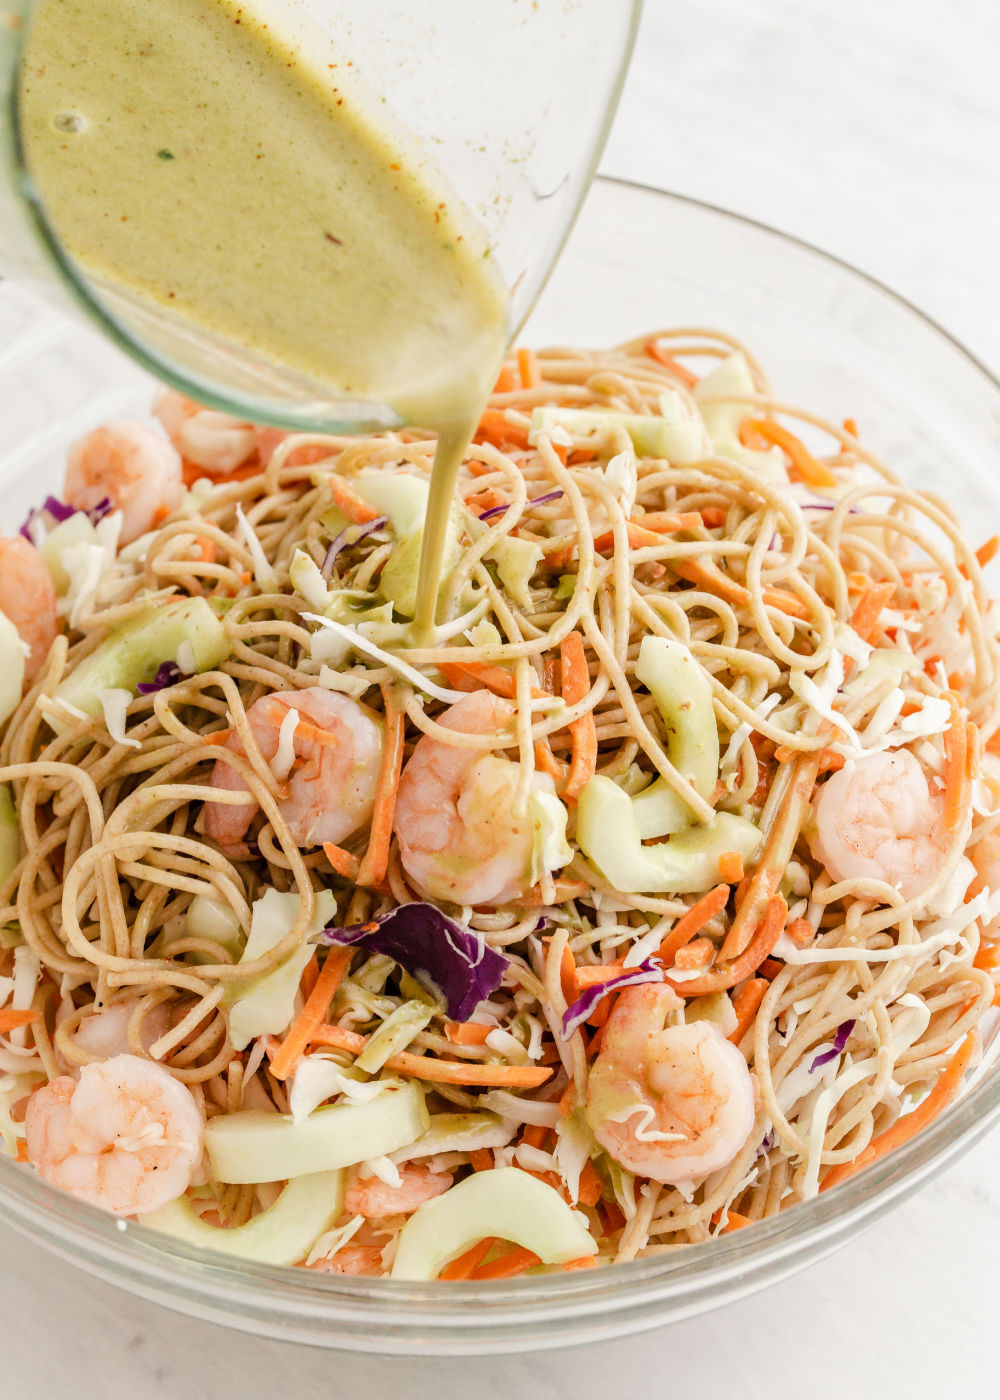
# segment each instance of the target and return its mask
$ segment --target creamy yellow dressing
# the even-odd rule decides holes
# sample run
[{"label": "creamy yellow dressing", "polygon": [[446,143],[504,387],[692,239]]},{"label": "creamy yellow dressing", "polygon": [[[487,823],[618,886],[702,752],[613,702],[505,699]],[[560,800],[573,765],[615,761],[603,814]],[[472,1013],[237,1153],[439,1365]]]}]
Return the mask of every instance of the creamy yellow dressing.
[{"label": "creamy yellow dressing", "polygon": [[404,420],[440,432],[422,562],[418,631],[432,625],[448,510],[457,470],[505,348],[508,297],[480,228],[442,181],[426,175],[402,141],[385,134],[344,58],[326,66],[321,42],[304,48],[269,25],[264,10],[229,0],[39,0],[27,38],[19,92],[20,127],[26,162],[43,198],[48,218],[66,249],[91,275],[296,375],[317,394],[366,398],[388,403]]}]

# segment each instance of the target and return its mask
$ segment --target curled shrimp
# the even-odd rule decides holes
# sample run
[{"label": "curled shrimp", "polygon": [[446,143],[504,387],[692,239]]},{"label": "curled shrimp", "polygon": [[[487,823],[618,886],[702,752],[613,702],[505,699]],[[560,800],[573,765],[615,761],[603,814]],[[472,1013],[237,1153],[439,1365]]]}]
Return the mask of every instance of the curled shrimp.
[{"label": "curled shrimp", "polygon": [[25,680],[30,683],[41,668],[59,629],[56,592],[51,575],[39,551],[23,537],[0,538],[0,609],[17,631],[28,652],[25,661]]},{"label": "curled shrimp", "polygon": [[214,476],[227,475],[250,460],[257,452],[256,427],[227,414],[207,408],[173,390],[164,389],[153,409],[172,443],[184,460]]},{"label": "curled shrimp", "polygon": [[754,1082],[743,1056],[710,1021],[664,1026],[668,1014],[683,1005],[674,992],[663,984],[647,984],[622,990],[607,1021],[603,1045],[590,1072],[585,1116],[597,1140],[615,1160],[632,1172],[668,1184],[687,1186],[728,1165],[746,1143],[755,1121]]},{"label": "curled shrimp", "polygon": [[[318,688],[274,693],[253,702],[246,715],[259,749],[284,789],[276,804],[297,845],[304,847],[341,842],[369,821],[373,808],[382,744],[382,723],[375,711],[340,693]],[[255,802],[235,805],[207,802],[204,809],[204,833],[225,848],[235,848],[242,840],[257,810]],[[234,791],[246,788],[240,773],[223,760],[217,760],[210,781],[213,787]],[[244,752],[239,736],[233,733],[225,745],[236,753]]]},{"label": "curled shrimp", "polygon": [[[129,1037],[129,1023],[140,1001],[139,997],[125,997],[102,1010],[83,1017],[71,1037],[75,1047],[97,1060],[105,1060],[133,1052]],[[146,1051],[169,1029],[169,1012],[167,1006],[161,1002],[152,1007],[142,1018],[139,1033],[140,1040]]]},{"label": "curled shrimp", "polygon": [[325,1273],[348,1276],[377,1276],[383,1272],[382,1249],[371,1245],[346,1245],[334,1255],[318,1259],[304,1267]]},{"label": "curled shrimp", "polygon": [[[520,765],[496,754],[448,744],[426,734],[417,743],[401,774],[394,819],[402,864],[409,878],[431,897],[466,905],[498,904],[523,894],[531,883],[532,826],[527,816],[517,817],[512,810]],[[471,692],[436,718],[441,727],[471,734],[493,734],[509,725],[515,713],[514,705],[483,690]],[[535,773],[532,787],[554,791],[551,777]]]},{"label": "curled shrimp", "polygon": [[360,1215],[369,1218],[412,1213],[425,1203],[448,1190],[454,1179],[450,1172],[434,1172],[427,1166],[407,1164],[399,1168],[400,1184],[394,1187],[374,1177],[359,1179],[346,1191],[344,1209],[348,1216]]},{"label": "curled shrimp", "polygon": [[119,420],[107,423],[75,442],[69,449],[64,489],[64,499],[77,509],[90,510],[109,498],[113,507],[122,513],[121,544],[127,544],[152,529],[178,508],[183,497],[181,458],[173,446],[149,428],[139,423]]},{"label": "curled shrimp", "polygon": [[921,765],[907,749],[878,753],[846,765],[827,780],[816,797],[814,850],[834,881],[853,879],[875,879],[893,885],[906,901],[915,897],[937,875],[948,842],[943,823],[943,797],[932,793]]},{"label": "curled shrimp", "polygon": [[201,1155],[203,1119],[191,1092],[157,1063],[127,1054],[83,1067],[78,1081],[61,1076],[31,1094],[25,1114],[27,1157],[45,1181],[85,1201],[124,1216],[152,1211],[181,1196],[190,1184]]}]

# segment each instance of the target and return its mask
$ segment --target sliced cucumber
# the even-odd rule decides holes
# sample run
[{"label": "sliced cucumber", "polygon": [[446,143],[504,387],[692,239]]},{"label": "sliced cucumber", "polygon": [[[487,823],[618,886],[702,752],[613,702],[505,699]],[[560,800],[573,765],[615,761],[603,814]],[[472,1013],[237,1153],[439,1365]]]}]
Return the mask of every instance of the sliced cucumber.
[{"label": "sliced cucumber", "polygon": [[279,1265],[293,1265],[306,1257],[316,1240],[330,1228],[342,1210],[344,1195],[344,1173],[336,1170],[301,1176],[288,1182],[278,1199],[267,1209],[240,1227],[228,1228],[212,1226],[200,1219],[185,1196],[153,1212],[139,1216],[139,1223],[193,1245],[256,1262]]},{"label": "sliced cucumber", "polygon": [[19,826],[9,787],[5,784],[0,784],[0,885],[14,872],[19,858]]},{"label": "sliced cucumber", "polygon": [[[332,892],[324,890],[315,892],[313,920],[303,932],[301,942],[273,970],[237,985],[227,998],[230,1038],[236,1050],[242,1050],[252,1040],[263,1034],[281,1034],[291,1022],[302,972],[314,952],[308,939],[323,929],[333,916],[337,904]],[[297,919],[301,904],[299,893],[268,889],[253,903],[250,930],[240,963],[252,963],[266,955],[287,936]]]},{"label": "sliced cucumber", "polygon": [[725,853],[737,850],[746,862],[755,854],[762,836],[756,825],[734,814],[720,812],[710,824],[688,827],[659,844],[644,847],[632,807],[633,800],[610,779],[597,775],[586,784],[579,798],[577,817],[577,844],[616,890],[629,893],[647,892],[696,893],[707,891],[718,882],[718,859]]},{"label": "sliced cucumber", "polygon": [[610,433],[617,428],[627,432],[637,453],[641,456],[662,459],[679,464],[686,464],[705,456],[706,443],[701,425],[690,421],[671,422],[663,416],[630,414],[621,412],[553,407],[540,407],[533,410],[528,439],[534,443],[540,433],[562,428],[575,436]]},{"label": "sliced cucumber", "polygon": [[[672,764],[705,800],[711,799],[718,776],[720,748],[711,688],[706,676],[685,644],[658,636],[645,636],[642,641],[635,669],[636,678],[652,692],[667,729],[667,754]],[[671,834],[690,824],[693,815],[687,804],[661,776],[631,800],[641,838],[648,839]]]},{"label": "sliced cucumber", "polygon": [[[138,684],[152,681],[161,662],[175,659],[182,644],[188,643],[196,672],[211,671],[231,654],[231,642],[223,625],[205,598],[196,597],[174,600],[152,607],[110,631],[107,637],[90,655],[83,659],[56,689],[54,698],[65,701],[90,716],[98,716],[102,709],[98,692],[108,689],[124,689],[134,692]],[[48,720],[58,734],[67,725],[53,717]]]},{"label": "sliced cucumber", "polygon": [[370,1103],[319,1108],[297,1126],[290,1116],[251,1110],[211,1119],[205,1130],[205,1145],[214,1174],[221,1182],[242,1184],[276,1181],[349,1166],[405,1148],[426,1133],[430,1123],[421,1086],[414,1080],[399,1090],[388,1090]]},{"label": "sliced cucumber", "polygon": [[15,625],[0,610],[0,727],[4,724],[14,712],[21,701],[25,675],[25,650]]},{"label": "sliced cucumber", "polygon": [[417,1209],[402,1229],[391,1274],[394,1279],[429,1280],[436,1278],[444,1266],[480,1239],[491,1236],[510,1241],[534,1252],[546,1264],[557,1264],[597,1253],[597,1246],[582,1215],[571,1208],[553,1187],[517,1168],[502,1168],[472,1175]]},{"label": "sliced cucumber", "polygon": [[63,564],[63,551],[80,544],[100,544],[99,538],[94,526],[85,512],[77,511],[48,532],[38,549],[52,577],[58,594],[65,594],[70,586],[70,577]]}]

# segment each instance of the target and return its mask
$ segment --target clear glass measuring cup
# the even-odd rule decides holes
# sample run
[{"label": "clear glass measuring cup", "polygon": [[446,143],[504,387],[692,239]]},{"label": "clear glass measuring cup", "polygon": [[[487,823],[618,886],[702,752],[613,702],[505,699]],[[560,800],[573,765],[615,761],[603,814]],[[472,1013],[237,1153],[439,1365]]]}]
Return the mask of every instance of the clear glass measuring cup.
[{"label": "clear glass measuring cup", "polygon": [[[364,77],[396,127],[404,130],[482,225],[511,295],[510,334],[515,334],[548,276],[583,199],[611,122],[634,39],[641,0],[497,0],[473,5],[461,0],[259,0],[277,19],[308,20]],[[357,432],[397,425],[399,415],[383,402],[326,392],[263,356],[170,314],[160,305],[89,275],[61,244],[25,163],[18,124],[18,71],[21,54],[39,0],[0,0],[0,272],[73,312],[89,314],[114,341],[153,373],[195,399],[244,417],[293,429]]]}]

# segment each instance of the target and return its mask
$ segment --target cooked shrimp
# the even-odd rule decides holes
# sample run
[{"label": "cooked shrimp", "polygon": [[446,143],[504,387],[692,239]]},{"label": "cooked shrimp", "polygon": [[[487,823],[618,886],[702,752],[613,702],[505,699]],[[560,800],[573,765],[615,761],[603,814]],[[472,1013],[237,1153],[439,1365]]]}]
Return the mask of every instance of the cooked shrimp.
[{"label": "cooked shrimp", "polygon": [[360,1215],[367,1218],[412,1213],[426,1202],[447,1191],[454,1179],[450,1172],[434,1172],[428,1166],[404,1165],[399,1170],[401,1181],[398,1187],[391,1186],[377,1178],[360,1178],[348,1190],[345,1197],[344,1211],[350,1216]]},{"label": "cooked shrimp", "polygon": [[127,544],[155,527],[180,505],[183,495],[181,459],[174,447],[149,428],[139,423],[120,420],[107,423],[75,442],[69,449],[64,490],[65,501],[79,509],[90,510],[107,498],[122,514],[121,544]]},{"label": "cooked shrimp", "polygon": [[0,609],[17,631],[28,652],[25,661],[25,680],[31,682],[42,666],[59,629],[56,592],[51,575],[38,550],[23,537],[0,538]]},{"label": "cooked shrimp", "polygon": [[[81,1050],[99,1060],[105,1060],[121,1055],[133,1053],[128,1034],[129,1021],[140,1000],[136,997],[127,997],[110,1005],[100,1012],[83,1017],[72,1036],[73,1043]],[[140,1028],[140,1039],[146,1050],[167,1031],[169,1024],[169,1013],[165,1004],[159,1003],[143,1016]]]},{"label": "cooked shrimp", "polygon": [[[246,714],[262,754],[285,787],[277,805],[297,845],[304,847],[341,842],[367,823],[372,813],[382,745],[382,725],[379,716],[366,706],[342,694],[316,687],[299,691],[275,692],[256,701]],[[208,802],[204,810],[204,832],[225,848],[240,844],[258,808],[253,803],[234,805]],[[211,776],[211,786],[232,791],[243,789],[244,781],[231,765],[219,759]],[[239,753],[244,751],[236,734],[227,741],[227,747]],[[293,730],[288,718],[291,711],[299,715]]]},{"label": "cooked shrimp", "polygon": [[253,457],[257,450],[256,430],[253,425],[224,413],[207,408],[173,390],[165,389],[159,397],[153,409],[175,448],[186,461],[213,476],[227,475]]},{"label": "cooked shrimp", "polygon": [[667,1014],[683,1005],[674,992],[663,984],[647,984],[622,990],[608,1019],[603,1045],[590,1074],[585,1116],[598,1142],[626,1169],[666,1184],[688,1185],[729,1164],[745,1144],[751,1132],[755,1115],[754,1083],[744,1058],[713,1023],[703,1021],[664,1027]]},{"label": "cooked shrimp", "polygon": [[[530,884],[532,829],[528,817],[516,817],[512,810],[519,769],[516,762],[489,752],[449,745],[427,735],[420,738],[402,772],[395,810],[395,826],[403,868],[415,884],[430,896],[466,905],[498,904],[524,893]],[[511,703],[483,690],[470,693],[436,718],[439,725],[465,733],[494,733],[509,724],[515,712]],[[535,773],[533,787],[555,791],[551,777]]]},{"label": "cooked shrimp", "polygon": [[30,1095],[25,1118],[28,1159],[46,1181],[79,1198],[120,1215],[133,1215],[152,1211],[179,1197],[188,1187],[201,1154],[203,1119],[191,1092],[160,1065],[128,1054],[82,1068],[78,1082],[68,1077],[57,1078]]},{"label": "cooked shrimp", "polygon": [[932,793],[920,763],[907,749],[892,752],[877,753],[849,764],[831,776],[821,788],[815,803],[816,834],[813,843],[815,853],[834,881],[874,878],[892,885],[909,901],[937,875],[947,842],[943,822],[943,795]]},{"label": "cooked shrimp", "polygon": [[[262,465],[266,465],[282,443],[293,434],[280,429],[266,426],[257,426],[255,430],[256,444]],[[286,465],[305,465],[328,459],[332,455],[330,446],[319,443],[305,443],[291,450],[286,461]]]}]

